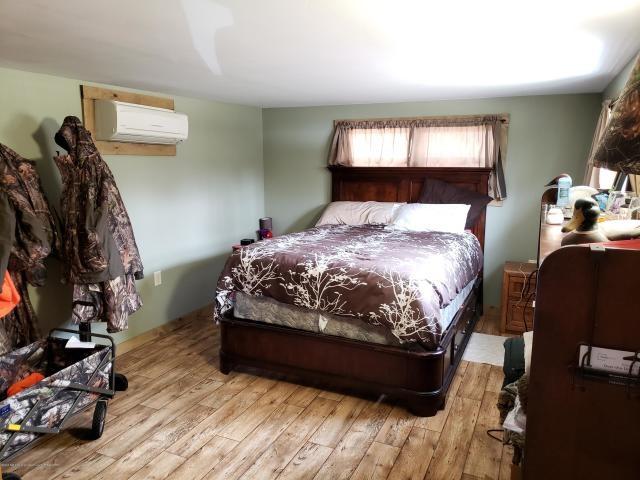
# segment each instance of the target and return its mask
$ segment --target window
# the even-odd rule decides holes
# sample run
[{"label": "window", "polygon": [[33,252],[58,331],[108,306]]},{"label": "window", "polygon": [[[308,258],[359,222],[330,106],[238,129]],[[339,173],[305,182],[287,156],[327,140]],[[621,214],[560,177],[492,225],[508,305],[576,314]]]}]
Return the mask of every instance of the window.
[{"label": "window", "polygon": [[481,125],[448,127],[444,126],[424,127],[419,127],[415,129],[410,160],[410,166],[457,167],[484,167],[487,163],[486,155],[494,149],[493,135],[487,135],[486,128]]},{"label": "window", "polygon": [[410,129],[406,128],[373,128],[369,129],[354,129],[349,132],[350,155],[352,159],[352,166],[407,166],[407,160],[409,149],[409,139]]},{"label": "window", "polygon": [[587,162],[585,178],[585,184],[597,189],[604,189],[608,190],[613,188],[617,175],[616,171],[610,170],[604,167],[598,167],[594,166],[594,156],[603,138],[610,120],[612,112],[612,100],[604,100],[602,104],[600,115],[597,122]]},{"label": "window", "polygon": [[591,180],[590,185],[597,189],[609,189],[613,188],[616,177],[618,172],[610,170],[606,168],[593,167]]},{"label": "window", "polygon": [[504,184],[503,163],[506,147],[508,120],[506,115],[484,115],[483,116],[437,117],[401,119],[336,121],[329,164],[359,167],[486,167],[494,169],[490,181],[490,192],[495,199],[506,199],[506,189]]}]

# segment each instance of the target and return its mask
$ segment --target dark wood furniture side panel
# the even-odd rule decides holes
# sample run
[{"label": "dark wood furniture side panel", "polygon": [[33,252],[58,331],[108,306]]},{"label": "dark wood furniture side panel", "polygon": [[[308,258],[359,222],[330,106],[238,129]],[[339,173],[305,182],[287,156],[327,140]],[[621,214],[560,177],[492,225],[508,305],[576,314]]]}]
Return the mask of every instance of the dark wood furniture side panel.
[{"label": "dark wood furniture side panel", "polygon": [[[482,308],[482,274],[480,274],[472,293],[460,309],[435,350],[418,354],[402,348],[377,345],[230,317],[221,320],[220,368],[225,374],[237,367],[251,367],[261,371],[290,377],[302,383],[317,384],[325,388],[347,389],[351,392],[377,396],[383,394],[403,400],[414,414],[424,416],[435,415],[444,405],[447,392]],[[431,177],[482,193],[487,193],[490,169],[440,168],[405,168],[328,167],[332,174],[332,200],[416,202],[425,178]],[[474,233],[484,246],[484,212],[473,228]]]},{"label": "dark wood furniture side panel", "polygon": [[[447,168],[415,167],[353,167],[332,166],[328,167],[332,174],[332,201],[364,201],[371,200],[382,201],[415,203],[419,197],[425,178],[432,178],[450,183],[461,188],[484,194],[488,194],[488,180],[492,169],[486,168]],[[485,228],[485,213],[483,212],[472,230],[484,248]]]},{"label": "dark wood furniture side panel", "polygon": [[640,456],[637,449],[640,444],[640,391],[638,387],[629,387],[620,381],[616,384],[576,375],[578,348],[581,343],[607,348],[634,352],[640,350],[640,297],[637,290],[640,267],[640,251],[607,248],[599,262],[588,246],[562,248],[550,254],[541,265],[538,280],[531,371],[528,393],[527,424],[524,461],[524,479],[529,480],[553,478],[589,480],[640,478]]}]

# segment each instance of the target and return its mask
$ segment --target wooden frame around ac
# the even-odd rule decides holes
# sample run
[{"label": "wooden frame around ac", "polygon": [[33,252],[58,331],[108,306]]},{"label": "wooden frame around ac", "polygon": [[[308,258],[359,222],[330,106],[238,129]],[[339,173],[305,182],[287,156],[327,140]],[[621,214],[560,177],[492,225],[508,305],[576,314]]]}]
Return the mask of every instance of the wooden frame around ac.
[{"label": "wooden frame around ac", "polygon": [[[83,116],[83,121],[86,128],[95,136],[95,121],[94,100],[101,99],[116,100],[135,104],[174,110],[174,100],[170,98],[159,97],[131,92],[113,90],[95,86],[81,85],[81,93]],[[148,156],[176,156],[176,145],[167,145],[102,141],[96,139],[95,143],[101,155],[125,155]]]}]

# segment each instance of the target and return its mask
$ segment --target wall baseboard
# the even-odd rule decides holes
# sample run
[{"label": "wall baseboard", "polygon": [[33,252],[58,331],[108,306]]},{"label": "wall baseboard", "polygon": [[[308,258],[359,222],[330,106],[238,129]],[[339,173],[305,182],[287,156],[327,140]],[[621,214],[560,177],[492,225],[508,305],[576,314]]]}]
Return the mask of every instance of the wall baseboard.
[{"label": "wall baseboard", "polygon": [[212,305],[210,304],[197,309],[187,314],[172,320],[157,327],[151,329],[130,339],[124,341],[116,346],[116,355],[119,356],[129,352],[149,342],[157,339],[181,327],[186,323],[190,321],[195,317],[200,316],[202,312],[206,311],[208,312],[212,311]]}]

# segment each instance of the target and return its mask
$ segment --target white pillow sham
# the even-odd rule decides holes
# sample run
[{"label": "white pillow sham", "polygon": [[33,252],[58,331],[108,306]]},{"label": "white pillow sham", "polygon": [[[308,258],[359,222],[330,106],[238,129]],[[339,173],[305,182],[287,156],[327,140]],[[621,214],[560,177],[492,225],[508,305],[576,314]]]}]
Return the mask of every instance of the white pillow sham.
[{"label": "white pillow sham", "polygon": [[387,225],[391,223],[398,208],[405,204],[402,203],[366,201],[367,202],[347,201],[336,201],[329,204],[325,209],[321,217],[316,224],[316,226],[331,224],[362,225],[367,224],[382,224]]},{"label": "white pillow sham", "polygon": [[410,231],[434,231],[458,233],[464,232],[468,212],[471,205],[459,204],[432,204],[414,203],[401,205],[397,210],[393,220],[388,228]]}]

